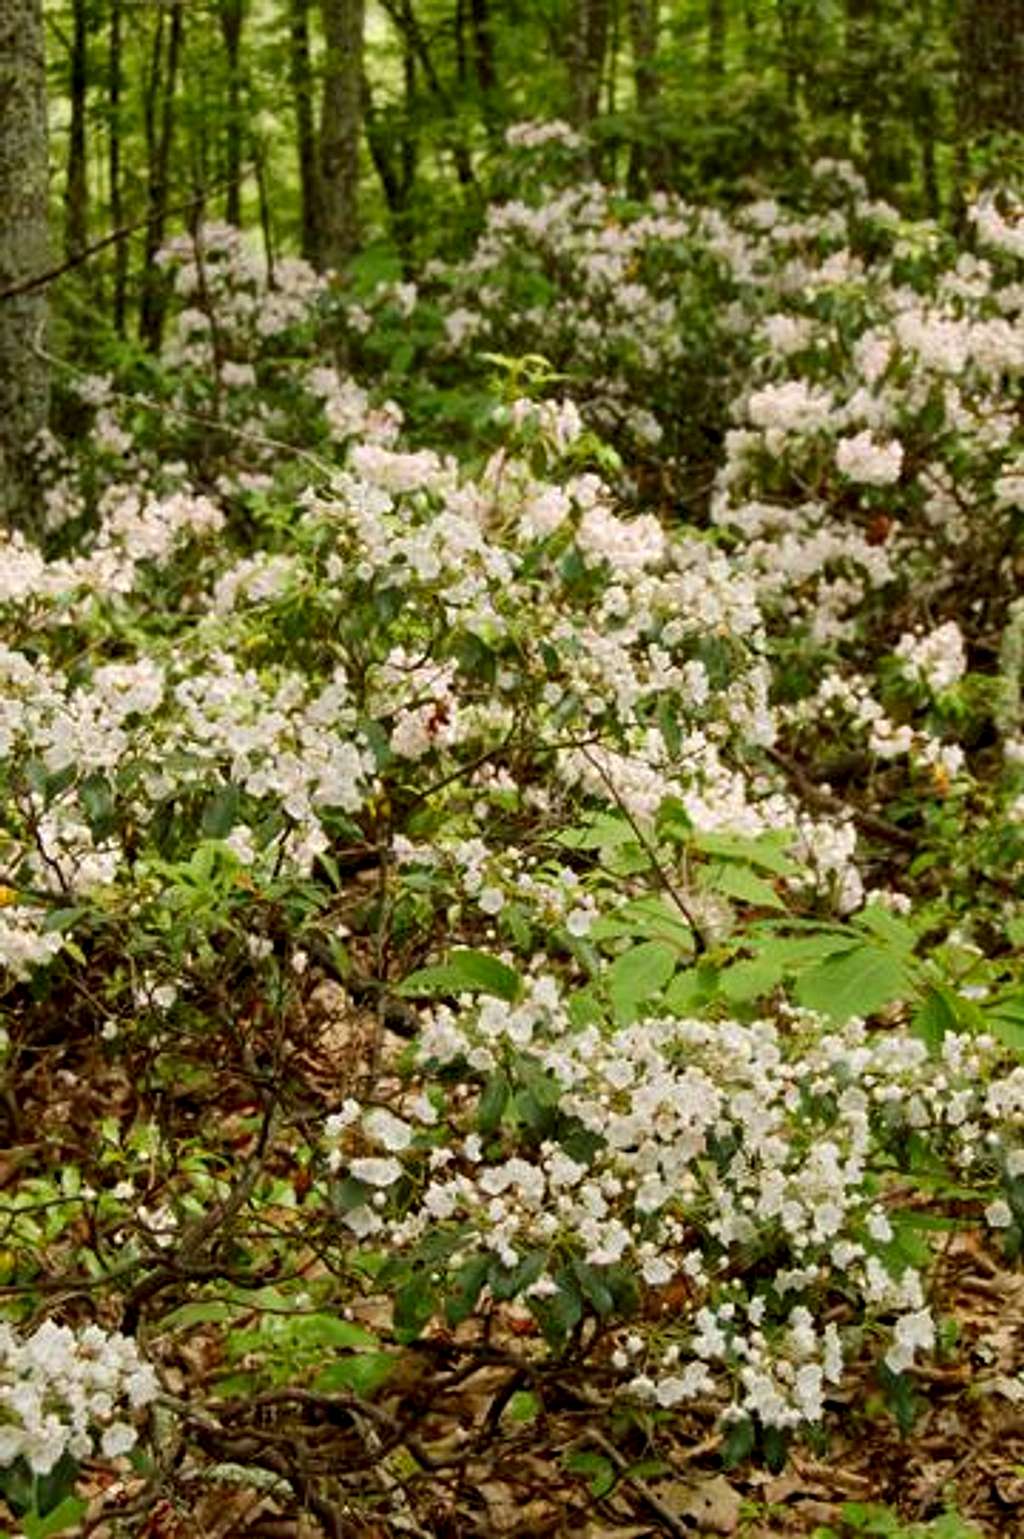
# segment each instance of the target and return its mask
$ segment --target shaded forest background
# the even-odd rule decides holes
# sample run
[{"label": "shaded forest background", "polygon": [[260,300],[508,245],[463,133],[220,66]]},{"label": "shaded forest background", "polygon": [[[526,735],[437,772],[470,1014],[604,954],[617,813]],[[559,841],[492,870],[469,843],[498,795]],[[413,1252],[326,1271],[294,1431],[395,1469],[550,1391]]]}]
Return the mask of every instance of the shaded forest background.
[{"label": "shaded forest background", "polygon": [[506,127],[524,119],[563,117],[585,134],[578,175],[622,182],[638,197],[659,189],[722,202],[782,190],[819,156],[850,159],[865,172],[870,191],[908,214],[957,222],[972,191],[1021,164],[1023,0],[697,0],[310,0],[48,0],[45,9],[54,198],[59,201],[62,259],[77,263],[92,244],[124,229],[61,295],[75,326],[158,344],[163,322],[163,288],[153,257],[170,232],[214,215],[260,231],[271,267],[278,252],[298,250],[320,268],[343,267],[358,252],[411,274],[432,254],[456,255],[478,228],[489,196],[502,191],[500,153]]}]

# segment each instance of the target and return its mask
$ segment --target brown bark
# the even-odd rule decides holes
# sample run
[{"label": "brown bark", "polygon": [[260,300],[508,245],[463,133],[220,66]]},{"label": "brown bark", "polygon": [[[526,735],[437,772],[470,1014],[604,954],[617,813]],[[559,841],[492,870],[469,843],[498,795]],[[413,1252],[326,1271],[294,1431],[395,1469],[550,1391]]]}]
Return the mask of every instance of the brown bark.
[{"label": "brown bark", "polygon": [[[169,169],[175,119],[175,98],[182,37],[184,0],[169,0],[169,5],[161,9],[155,34],[151,73],[146,92],[145,113],[148,168],[147,203],[148,218],[145,247],[146,262],[140,316],[140,338],[151,351],[158,351],[161,342],[166,301],[166,284],[155,260],[165,238],[169,191]],[[166,63],[162,62],[166,27]]]},{"label": "brown bark", "polygon": [[585,130],[594,122],[599,109],[601,83],[607,49],[609,26],[609,0],[575,0],[570,41],[570,88],[572,121],[576,127]]},{"label": "brown bark", "polygon": [[[0,0],[0,285],[1,290],[46,269],[48,261],[47,143],[45,65],[41,0]],[[0,303],[0,523],[38,532],[40,508],[34,493],[29,447],[48,421],[48,368],[39,350],[46,324],[46,302],[41,293],[23,294]]]},{"label": "brown bark", "polygon": [[313,79],[311,59],[309,20],[310,0],[290,0],[289,15],[289,73],[295,119],[301,206],[301,247],[303,256],[310,262],[317,263],[320,239],[319,196]]},{"label": "brown bark", "polygon": [[364,20],[364,0],[320,0],[326,51],[320,137],[320,238],[317,256],[320,267],[339,269],[345,265],[359,245],[359,174],[362,107]]},{"label": "brown bark", "polygon": [[67,168],[64,196],[64,240],[66,256],[74,257],[84,249],[88,241],[88,196],[86,127],[88,76],[87,44],[88,40],[88,20],[85,0],[72,0],[72,29],[68,84],[70,113]]},{"label": "brown bark", "polygon": [[[124,211],[121,166],[122,131],[121,104],[123,78],[122,73],[122,0],[111,0],[108,45],[108,164],[110,216],[114,229],[119,230],[124,225]],[[115,328],[119,336],[125,336],[128,274],[128,243],[123,237],[115,241],[114,269],[113,312]]]},{"label": "brown bark", "polygon": [[636,122],[636,132],[631,147],[628,174],[628,186],[632,196],[641,196],[648,186],[660,187],[665,184],[666,170],[660,120],[660,85],[657,64],[658,28],[658,0],[628,0],[628,22],[632,57]]},{"label": "brown bark", "polygon": [[957,39],[959,55],[959,126],[962,136],[967,140],[1005,131],[1024,132],[1024,0],[966,0],[961,8]]},{"label": "brown bark", "polygon": [[239,227],[241,223],[242,146],[243,142],[241,46],[245,9],[244,0],[219,0],[219,19],[227,66],[227,117],[225,135],[225,155],[227,182],[226,199],[226,218],[228,223]]}]

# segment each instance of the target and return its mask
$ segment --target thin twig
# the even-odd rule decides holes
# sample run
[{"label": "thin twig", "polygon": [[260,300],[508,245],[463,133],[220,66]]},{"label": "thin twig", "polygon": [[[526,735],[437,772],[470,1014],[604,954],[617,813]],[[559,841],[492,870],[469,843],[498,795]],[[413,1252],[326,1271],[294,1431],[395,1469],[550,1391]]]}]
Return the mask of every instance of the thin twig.
[{"label": "thin twig", "polygon": [[[17,298],[48,286],[70,271],[76,269],[107,248],[148,227],[152,220],[152,214],[148,215],[110,233],[76,253],[58,265],[28,278],[19,280],[0,291],[0,301]],[[229,183],[227,179],[212,184],[186,202],[175,205],[166,210],[167,217],[190,211],[204,202],[211,194],[222,191]]]}]

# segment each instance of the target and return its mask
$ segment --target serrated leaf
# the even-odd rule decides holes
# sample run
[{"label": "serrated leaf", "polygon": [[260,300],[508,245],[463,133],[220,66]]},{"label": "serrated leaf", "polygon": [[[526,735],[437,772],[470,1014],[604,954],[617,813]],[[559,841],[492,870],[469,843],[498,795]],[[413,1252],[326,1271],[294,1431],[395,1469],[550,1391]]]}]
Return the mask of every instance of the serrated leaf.
[{"label": "serrated leaf", "polygon": [[622,1024],[635,1019],[641,1006],[663,990],[676,968],[678,953],[675,947],[663,941],[648,941],[635,946],[617,958],[609,970],[608,979],[609,994],[616,1019]]},{"label": "serrated leaf", "polygon": [[907,956],[913,953],[918,937],[910,925],[882,905],[873,904],[866,907],[853,917],[852,923],[858,928],[874,935],[898,953]]},{"label": "serrated leaf", "polygon": [[769,835],[756,838],[750,838],[730,833],[701,833],[694,836],[693,842],[696,848],[703,853],[745,863],[780,876],[793,876],[799,873],[800,867],[786,855],[778,840]]},{"label": "serrated leaf", "polygon": [[484,993],[512,1002],[517,998],[520,990],[520,975],[512,968],[486,953],[468,949],[454,951],[447,962],[419,970],[411,974],[399,984],[396,993],[405,996],[417,997],[471,993]]},{"label": "serrated leaf", "polygon": [[872,946],[861,946],[836,956],[831,956],[801,974],[795,984],[795,996],[801,1005],[842,1022],[854,1016],[869,1016],[896,1000],[905,998],[914,992],[914,980],[904,963],[891,953]]},{"label": "serrated leaf", "polygon": [[769,993],[780,983],[785,973],[785,968],[781,963],[766,956],[758,956],[748,960],[743,960],[723,969],[719,977],[719,988],[724,996],[733,1002],[745,1002],[760,998]]},{"label": "serrated leaf", "polygon": [[708,885],[712,890],[752,906],[784,910],[786,906],[770,883],[748,867],[740,864],[723,864],[713,868],[708,876]]},{"label": "serrated leaf", "polygon": [[959,1022],[956,1010],[945,989],[932,986],[914,1012],[911,1024],[913,1032],[926,1044],[932,1053],[939,1053],[945,1033],[958,1030]]}]

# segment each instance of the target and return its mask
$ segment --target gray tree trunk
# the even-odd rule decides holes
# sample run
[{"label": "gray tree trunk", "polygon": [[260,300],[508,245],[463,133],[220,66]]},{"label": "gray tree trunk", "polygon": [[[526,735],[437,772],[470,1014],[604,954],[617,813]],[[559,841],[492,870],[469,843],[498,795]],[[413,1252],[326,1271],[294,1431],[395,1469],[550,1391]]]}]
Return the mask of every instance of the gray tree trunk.
[{"label": "gray tree trunk", "polygon": [[320,268],[342,268],[359,245],[359,214],[358,199],[363,81],[364,0],[321,0],[321,13],[326,44],[320,142],[320,248],[318,254]]},{"label": "gray tree trunk", "polygon": [[[45,69],[41,0],[0,0],[0,290],[44,272],[49,259]],[[0,523],[33,531],[38,527],[39,507],[33,491],[27,448],[48,420],[48,367],[36,350],[43,336],[47,316],[44,290],[0,301]]]}]

